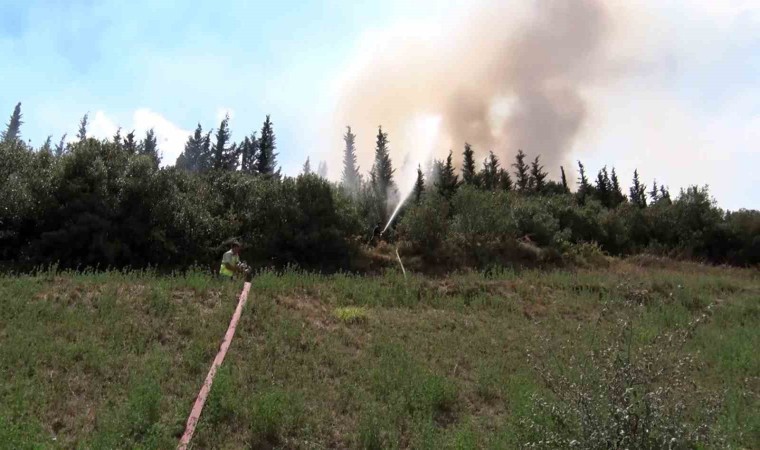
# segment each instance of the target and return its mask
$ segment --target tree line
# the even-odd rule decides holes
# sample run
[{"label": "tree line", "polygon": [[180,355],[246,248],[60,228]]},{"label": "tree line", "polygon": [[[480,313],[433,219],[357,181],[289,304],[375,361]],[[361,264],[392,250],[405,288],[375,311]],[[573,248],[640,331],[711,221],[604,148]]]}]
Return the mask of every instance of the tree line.
[{"label": "tree line", "polygon": [[[67,143],[65,135],[54,145],[51,136],[37,148],[22,139],[23,118],[20,103],[14,110],[0,138],[0,265],[19,270],[52,264],[68,267],[140,267],[183,268],[196,264],[215,266],[226,241],[234,236],[247,244],[245,258],[259,266],[295,264],[319,270],[360,270],[362,249],[376,224],[383,224],[399,200],[388,134],[379,126],[375,141],[375,158],[365,178],[357,162],[357,138],[349,126],[344,133],[341,181],[333,184],[325,179],[327,168],[324,162],[313,172],[308,158],[301,174],[293,178],[280,173],[273,121],[267,115],[260,130],[246,135],[241,142],[232,142],[228,116],[215,131],[196,126],[174,166],[160,167],[161,153],[153,129],[138,138],[133,131],[100,141],[87,135],[88,115],[81,119],[76,140]],[[615,168],[601,168],[593,179],[579,161],[577,183],[571,189],[563,166],[560,181],[550,180],[539,156],[530,158],[520,149],[512,162],[503,162],[492,152],[478,164],[472,145],[464,144],[461,167],[455,167],[453,153],[418,168],[414,191],[387,236],[409,254],[419,255],[426,265],[483,266],[514,263],[516,243],[530,241],[535,247],[560,259],[592,244],[607,254],[620,255],[648,252],[697,258],[717,263],[748,265],[760,263],[760,211],[725,212],[716,206],[706,187],[691,186],[673,197],[662,183],[646,187],[635,170],[629,191],[624,193]]]}]

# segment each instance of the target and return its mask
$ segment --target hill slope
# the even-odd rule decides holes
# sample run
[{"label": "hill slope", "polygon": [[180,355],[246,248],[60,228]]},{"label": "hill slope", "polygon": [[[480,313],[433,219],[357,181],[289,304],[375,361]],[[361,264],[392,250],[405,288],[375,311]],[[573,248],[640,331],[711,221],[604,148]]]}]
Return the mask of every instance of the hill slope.
[{"label": "hill slope", "polygon": [[[544,447],[566,448],[573,440],[584,449],[612,439],[635,449],[674,438],[681,444],[702,441],[714,446],[756,447],[760,440],[760,363],[754,351],[760,347],[760,278],[757,271],[712,268],[639,257],[596,270],[470,274],[435,279],[412,276],[406,281],[395,271],[379,277],[323,276],[293,272],[277,275],[268,272],[257,277],[228,356],[216,380],[192,448],[511,448],[541,440]],[[227,283],[198,274],[174,277],[113,272],[97,274],[51,274],[0,279],[0,441],[17,448],[34,445],[55,448],[174,448],[236,304],[240,283]]]}]

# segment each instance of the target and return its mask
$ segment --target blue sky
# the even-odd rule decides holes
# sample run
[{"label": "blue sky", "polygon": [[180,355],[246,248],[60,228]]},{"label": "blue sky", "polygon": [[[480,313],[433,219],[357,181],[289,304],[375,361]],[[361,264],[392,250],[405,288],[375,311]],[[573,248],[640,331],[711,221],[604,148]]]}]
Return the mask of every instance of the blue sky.
[{"label": "blue sky", "polygon": [[[77,0],[0,0],[0,75],[5,87],[0,93],[0,116],[9,115],[16,102],[21,100],[24,119],[23,136],[37,146],[51,133],[55,141],[64,133],[75,134],[79,117],[89,111],[92,134],[105,138],[117,126],[142,130],[153,126],[165,140],[161,145],[167,160],[174,160],[187,134],[199,121],[205,129],[215,128],[224,112],[231,113],[233,138],[238,139],[260,127],[266,113],[273,115],[282,165],[286,173],[295,173],[309,154],[314,159],[331,159],[330,149],[340,147],[340,142],[315,139],[316,134],[336,134],[331,116],[341,94],[341,80],[390,29],[396,36],[410,27],[444,23],[467,12],[475,2],[406,1],[394,0],[360,2],[339,0],[266,2],[234,0],[224,2]],[[650,2],[635,14],[642,27],[630,42],[644,39],[652,45],[629,45],[641,60],[649,61],[654,68],[633,71],[618,81],[589,92],[596,110],[590,131],[579,136],[571,154],[595,169],[609,163],[624,175],[638,167],[650,179],[665,180],[673,190],[690,183],[708,184],[723,207],[760,207],[760,106],[760,1]],[[483,0],[478,8],[487,8],[488,0]],[[340,171],[331,165],[331,177]]]}]

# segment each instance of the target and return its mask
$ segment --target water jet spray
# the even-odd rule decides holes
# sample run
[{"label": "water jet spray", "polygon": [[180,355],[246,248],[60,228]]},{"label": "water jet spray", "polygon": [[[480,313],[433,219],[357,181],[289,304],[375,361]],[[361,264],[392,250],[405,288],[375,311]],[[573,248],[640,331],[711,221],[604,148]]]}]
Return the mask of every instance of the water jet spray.
[{"label": "water jet spray", "polygon": [[388,229],[406,201],[413,191],[416,179],[418,166],[427,163],[433,153],[435,146],[438,141],[441,119],[441,115],[432,115],[427,114],[417,116],[412,123],[408,133],[406,142],[413,150],[407,154],[407,158],[401,170],[399,197],[398,203],[395,207],[388,221],[380,234],[382,236]]}]

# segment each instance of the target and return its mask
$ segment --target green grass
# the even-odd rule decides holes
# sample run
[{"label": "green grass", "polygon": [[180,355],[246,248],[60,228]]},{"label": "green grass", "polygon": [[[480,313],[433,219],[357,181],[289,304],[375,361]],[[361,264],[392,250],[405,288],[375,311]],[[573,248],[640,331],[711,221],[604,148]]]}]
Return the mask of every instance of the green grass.
[{"label": "green grass", "polygon": [[[714,428],[725,446],[757,448],[760,441],[760,311],[760,277],[757,271],[717,268],[675,263],[646,269],[619,260],[603,270],[462,273],[445,278],[405,277],[394,271],[373,278],[344,274],[327,276],[291,271],[281,274],[266,272],[256,277],[234,341],[213,386],[193,442],[193,448],[517,448],[531,438],[525,420],[551,422],[535,414],[537,397],[556,402],[535,359],[556,373],[575,374],[563,364],[565,355],[581,356],[612,343],[623,322],[631,325],[631,346],[636,351],[660,345],[662,335],[687,329],[694,320],[704,316],[679,348],[661,347],[663,363],[693,354],[699,366],[686,375],[691,386],[682,395],[690,398],[705,393],[721,399]],[[51,271],[34,276],[0,277],[0,448],[174,448],[235,307],[241,286],[195,273],[163,277],[150,272],[58,273]],[[704,420],[698,407],[690,405],[683,421]]]}]

